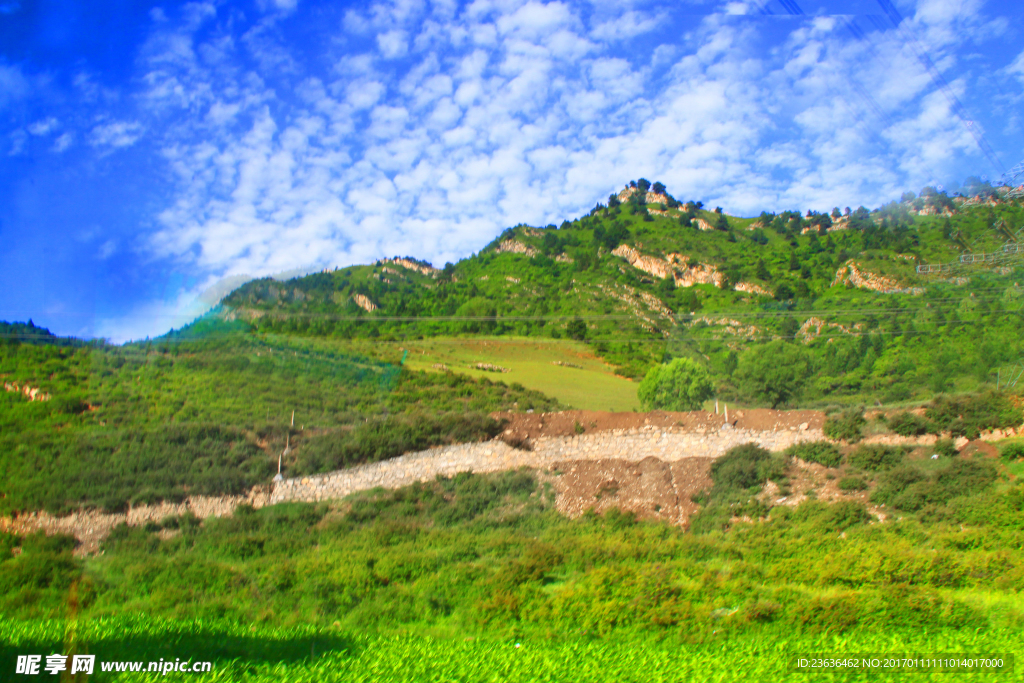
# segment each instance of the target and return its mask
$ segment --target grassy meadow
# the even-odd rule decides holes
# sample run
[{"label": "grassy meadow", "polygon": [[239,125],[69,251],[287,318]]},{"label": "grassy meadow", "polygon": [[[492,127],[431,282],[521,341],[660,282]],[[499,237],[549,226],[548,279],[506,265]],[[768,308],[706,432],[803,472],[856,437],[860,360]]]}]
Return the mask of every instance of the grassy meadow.
[{"label": "grassy meadow", "polygon": [[[554,398],[566,405],[582,410],[625,411],[639,409],[635,382],[614,373],[614,368],[598,357],[590,346],[574,340],[512,337],[432,337],[421,340],[411,340],[400,344],[410,352],[404,364],[412,369],[433,372],[442,372],[435,365],[443,365],[452,371],[474,377],[495,379],[508,383],[515,382]],[[478,369],[478,362],[505,368],[509,372],[497,372]]]}]

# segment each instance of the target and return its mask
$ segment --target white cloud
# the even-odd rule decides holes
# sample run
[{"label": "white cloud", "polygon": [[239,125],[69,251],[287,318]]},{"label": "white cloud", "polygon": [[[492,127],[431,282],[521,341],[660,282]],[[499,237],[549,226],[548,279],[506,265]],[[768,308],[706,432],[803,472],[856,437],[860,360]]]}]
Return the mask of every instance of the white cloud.
[{"label": "white cloud", "polygon": [[143,135],[143,126],[137,122],[117,121],[98,125],[93,128],[90,141],[92,145],[97,147],[120,148],[131,146]]},{"label": "white cloud", "polygon": [[377,41],[378,47],[384,57],[388,59],[392,59],[404,56],[408,50],[408,39],[406,33],[400,30],[392,30],[377,36]]},{"label": "white cloud", "polygon": [[53,151],[57,153],[61,153],[67,150],[74,142],[74,135],[70,132],[66,132],[59,136],[54,142]]},{"label": "white cloud", "polygon": [[1004,68],[1005,73],[1018,79],[1024,84],[1024,51],[1022,51],[1011,63]]},{"label": "white cloud", "polygon": [[22,99],[27,96],[30,91],[29,81],[24,74],[19,66],[6,64],[0,61],[0,110],[12,102]]},{"label": "white cloud", "polygon": [[31,124],[27,128],[30,134],[37,136],[43,136],[48,134],[57,128],[59,124],[55,117],[51,116]]}]

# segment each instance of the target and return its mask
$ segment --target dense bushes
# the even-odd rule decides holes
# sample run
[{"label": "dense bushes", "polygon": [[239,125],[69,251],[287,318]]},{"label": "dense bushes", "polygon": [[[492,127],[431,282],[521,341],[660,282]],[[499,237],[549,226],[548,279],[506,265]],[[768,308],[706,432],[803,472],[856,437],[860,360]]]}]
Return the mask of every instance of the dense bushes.
[{"label": "dense bushes", "polygon": [[130,432],[119,430],[70,430],[53,434],[31,432],[1,439],[0,461],[5,471],[0,510],[7,514],[13,511],[44,509],[56,514],[66,513],[83,505],[99,507],[109,511],[123,510],[130,503],[150,503],[162,500],[180,500],[188,494],[212,495],[241,493],[256,484],[266,482],[273,473],[275,462],[245,433],[235,428],[204,424],[173,424]]},{"label": "dense bushes", "polygon": [[1024,458],[1024,442],[1017,441],[1015,442],[1008,443],[1002,447],[1000,454],[1003,460],[1010,461],[1020,460],[1020,459]]},{"label": "dense bushes", "polygon": [[476,412],[435,414],[423,413],[404,414],[366,422],[351,429],[337,430],[307,439],[297,450],[296,460],[289,470],[292,475],[324,472],[361,463],[378,461],[398,456],[407,452],[425,449],[436,445],[488,440],[501,432],[502,425],[486,414]]},{"label": "dense bushes", "polygon": [[[66,538],[0,536],[0,604],[7,618],[46,614],[63,617],[69,584],[78,578],[83,618],[130,613],[198,620],[214,615],[245,625],[307,623],[360,634],[429,632],[435,636],[552,638],[648,631],[694,643],[751,629],[767,634],[929,626],[1020,628],[1015,593],[1024,557],[1014,538],[1024,498],[1019,489],[962,499],[964,507],[943,509],[950,518],[968,517],[973,530],[961,531],[956,523],[924,525],[910,518],[869,526],[870,516],[861,504],[809,501],[795,508],[775,507],[768,518],[752,524],[737,523],[724,533],[692,534],[668,525],[639,522],[629,513],[586,514],[572,521],[560,515],[534,476],[523,471],[489,475],[460,474],[391,491],[369,491],[352,496],[342,505],[292,503],[255,510],[241,506],[230,518],[178,519],[179,534],[169,537],[152,527],[119,527],[104,544],[104,553],[90,559],[87,579]],[[981,592],[992,607],[966,608],[967,597]],[[748,448],[734,454],[733,460],[765,461]],[[16,557],[9,551],[20,542],[24,552]]]},{"label": "dense bushes", "polygon": [[862,438],[862,429],[865,424],[862,408],[852,408],[827,417],[823,430],[825,435],[832,439],[846,441],[853,444]]},{"label": "dense bushes", "polygon": [[786,451],[786,455],[809,462],[818,463],[830,468],[838,467],[842,462],[842,455],[836,446],[826,441],[804,442],[789,447]]},{"label": "dense bushes", "polygon": [[914,436],[924,434],[934,429],[934,427],[929,421],[924,419],[919,416],[909,412],[904,411],[891,416],[887,421],[887,425],[890,430],[902,436]]},{"label": "dense bushes", "polygon": [[904,455],[904,450],[900,448],[874,444],[876,445],[861,445],[852,453],[848,456],[847,461],[850,465],[859,469],[877,471],[891,468],[902,462]]},{"label": "dense bushes", "polygon": [[754,497],[758,488],[770,480],[782,486],[789,484],[784,474],[790,457],[786,454],[774,454],[754,443],[748,443],[732,448],[712,463],[710,472],[713,483],[711,489],[696,496],[695,501],[703,505],[703,509],[691,520],[691,530],[698,533],[727,528],[732,517],[741,516],[759,517],[767,514],[769,507]]},{"label": "dense bushes", "polygon": [[[338,346],[301,340],[277,340],[216,328],[209,338],[178,335],[176,343],[85,347],[0,343],[0,373],[6,381],[38,387],[54,397],[47,401],[30,401],[18,393],[0,391],[0,468],[6,474],[0,482],[0,514],[42,508],[61,514],[82,506],[118,510],[132,504],[179,500],[188,494],[236,494],[270,479],[276,468],[277,454],[284,449],[291,411],[296,411],[295,433],[331,432],[354,422],[360,425],[349,435],[357,444],[336,433],[337,452],[311,439],[309,454],[329,468],[343,463],[391,456],[404,449],[493,436],[496,425],[482,414],[496,410],[560,409],[559,402],[524,387],[454,374],[417,372],[356,353],[341,353]],[[442,413],[427,424],[419,418],[399,418],[382,432],[379,414]]]},{"label": "dense bushes", "polygon": [[743,490],[762,485],[771,479],[773,480],[783,476],[787,457],[776,455],[754,443],[748,443],[731,449],[711,464],[711,476],[717,490]]},{"label": "dense bushes", "polygon": [[929,505],[942,505],[959,496],[968,496],[981,492],[995,480],[995,469],[989,464],[981,461],[956,458],[951,460],[948,467],[932,474],[927,474],[915,468],[906,466],[893,469],[881,475],[878,486],[872,494],[872,501],[907,511],[917,511]]},{"label": "dense bushes", "polygon": [[1011,427],[1021,424],[1022,412],[1005,393],[989,391],[981,394],[957,396],[939,396],[926,408],[926,417],[934,423],[936,432],[950,432],[953,437],[964,436],[970,439],[976,439],[981,431],[988,429]]}]

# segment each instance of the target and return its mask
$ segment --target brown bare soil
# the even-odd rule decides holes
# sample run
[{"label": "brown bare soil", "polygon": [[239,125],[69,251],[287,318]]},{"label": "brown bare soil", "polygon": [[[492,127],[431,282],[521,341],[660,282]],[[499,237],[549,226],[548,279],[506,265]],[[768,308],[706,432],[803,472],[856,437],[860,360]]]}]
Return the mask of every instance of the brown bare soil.
[{"label": "brown bare soil", "polygon": [[712,485],[709,473],[712,458],[688,458],[674,462],[667,462],[651,457],[638,462],[621,460],[569,461],[548,472],[537,472],[541,482],[550,482],[556,491],[556,508],[562,513],[574,519],[590,509],[599,514],[613,508],[635,513],[637,518],[662,521],[687,527],[689,518],[699,507],[690,500],[692,495]]},{"label": "brown bare soil", "polygon": [[[506,434],[526,439],[541,437],[570,436],[575,434],[619,430],[633,430],[647,428],[683,431],[692,431],[720,428],[725,422],[725,405],[721,414],[700,411],[684,412],[653,411],[648,413],[632,412],[611,412],[575,410],[552,413],[514,413],[504,412],[494,413],[493,418],[507,420]],[[729,421],[734,427],[753,430],[781,430],[806,424],[808,429],[822,429],[825,419],[824,413],[817,411],[779,411],[764,409],[729,410]]]}]

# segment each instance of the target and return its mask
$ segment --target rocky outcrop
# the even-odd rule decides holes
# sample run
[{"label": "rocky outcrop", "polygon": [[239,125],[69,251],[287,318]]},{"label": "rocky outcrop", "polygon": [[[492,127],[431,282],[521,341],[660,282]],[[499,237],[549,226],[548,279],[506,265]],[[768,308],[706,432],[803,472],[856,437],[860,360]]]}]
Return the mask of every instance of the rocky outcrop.
[{"label": "rocky outcrop", "polygon": [[[644,203],[648,205],[655,204],[663,204],[667,206],[670,200],[666,194],[656,193],[648,191],[644,197]],[[633,195],[639,193],[639,188],[627,186],[623,190],[618,193],[617,197],[619,201],[624,203],[630,200]]]},{"label": "rocky outcrop", "polygon": [[894,279],[861,270],[861,265],[850,259],[837,270],[832,286],[842,285],[847,283],[855,287],[886,293],[901,293],[919,295],[924,293],[925,289],[921,287],[904,287]]},{"label": "rocky outcrop", "polygon": [[673,263],[656,257],[644,255],[628,245],[622,244],[610,253],[616,256],[623,258],[633,267],[661,279],[665,279],[674,275],[675,269]]},{"label": "rocky outcrop", "polygon": [[705,231],[711,231],[715,229],[710,223],[701,218],[693,218],[692,221],[700,230]]},{"label": "rocky outcrop", "polygon": [[359,306],[368,312],[371,312],[378,309],[378,306],[372,302],[369,298],[361,294],[354,294],[352,297],[353,301]]},{"label": "rocky outcrop", "polygon": [[714,265],[702,264],[690,265],[689,257],[676,253],[670,253],[664,259],[642,254],[636,249],[627,245],[621,245],[610,253],[628,261],[632,267],[662,279],[673,277],[677,287],[688,287],[698,284],[712,284],[718,287],[722,286],[723,277]]},{"label": "rocky outcrop", "polygon": [[24,395],[31,401],[47,401],[52,398],[50,394],[44,392],[39,388],[30,386],[26,384],[22,385],[12,382],[4,382],[4,389],[9,392],[19,393]]},{"label": "rocky outcrop", "polygon": [[763,332],[762,328],[754,325],[745,324],[737,320],[728,318],[714,318],[705,316],[692,319],[689,324],[703,323],[710,326],[716,326],[721,328],[723,332],[737,336],[744,337],[752,337]]},{"label": "rocky outcrop", "polygon": [[506,253],[523,254],[527,256],[534,256],[539,253],[537,249],[518,240],[509,239],[500,243],[495,249],[495,253]]},{"label": "rocky outcrop", "polygon": [[738,282],[734,288],[737,291],[763,296],[772,296],[772,293],[759,284],[747,282]]},{"label": "rocky outcrop", "polygon": [[428,265],[418,263],[406,258],[399,258],[387,258],[377,261],[377,265],[388,264],[388,263],[398,265],[430,277],[437,277],[439,270]]},{"label": "rocky outcrop", "polygon": [[804,343],[808,343],[822,334],[822,331],[826,329],[836,329],[845,334],[859,336],[863,328],[863,323],[856,323],[852,327],[836,323],[830,323],[812,316],[803,323],[797,333],[797,338],[801,339]]}]

